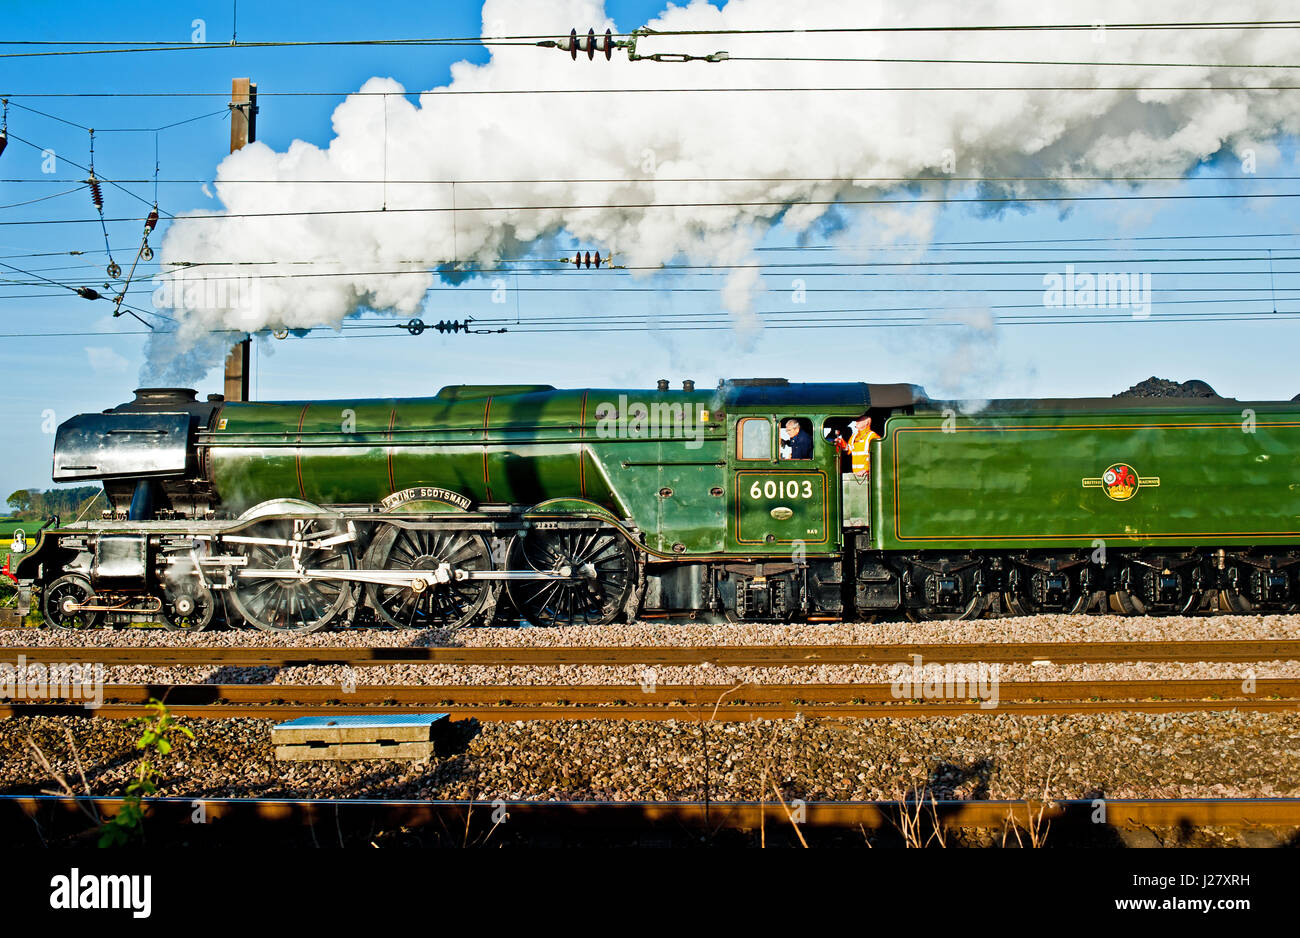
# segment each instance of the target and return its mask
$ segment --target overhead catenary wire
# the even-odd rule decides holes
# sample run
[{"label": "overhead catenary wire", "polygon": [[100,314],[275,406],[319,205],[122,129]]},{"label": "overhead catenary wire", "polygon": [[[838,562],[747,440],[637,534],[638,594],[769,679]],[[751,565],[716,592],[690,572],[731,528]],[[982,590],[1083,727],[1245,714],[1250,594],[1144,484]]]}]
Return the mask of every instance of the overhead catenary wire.
[{"label": "overhead catenary wire", "polygon": [[[1131,201],[1178,201],[1224,199],[1234,200],[1285,199],[1300,197],[1300,192],[1270,192],[1266,193],[1229,193],[1077,195],[1061,193],[1049,196],[999,196],[921,197],[870,199],[815,199],[676,202],[607,203],[550,205],[430,206],[392,208],[319,209],[249,213],[217,213],[183,216],[190,222],[251,218],[273,218],[364,215],[374,214],[522,212],[527,211],[570,211],[699,208],[766,208],[783,210],[799,206],[952,204],[1008,204]],[[48,224],[86,224],[94,219],[37,219],[16,221],[0,221],[0,225],[13,226]],[[134,221],[134,218],[113,218],[112,222]]]},{"label": "overhead catenary wire", "polygon": [[[1151,247],[1149,241],[1177,241],[1300,238],[1300,232],[1253,232],[1217,233],[1207,234],[1151,235],[1050,238],[951,240],[937,240],[923,243],[913,242],[832,245],[810,244],[791,246],[758,246],[756,252],[774,252],[797,251],[801,252],[866,250],[875,251],[908,251],[925,248],[946,251],[970,250],[993,251],[1008,245],[1035,245],[1034,252],[1078,250],[1103,251],[1121,251],[1125,248],[1094,247],[1042,248],[1044,244],[1087,245],[1101,243],[1142,243],[1146,251],[1189,251],[1206,249],[1202,247],[1172,248]],[[78,256],[104,252],[93,248],[83,250],[47,251],[0,255],[0,259],[16,259],[38,257]],[[255,262],[258,263],[292,265],[346,262],[338,259]],[[1253,247],[1238,248],[1216,245],[1214,249],[1220,251],[1259,250]],[[425,260],[395,260],[393,263],[422,264],[438,263]],[[501,259],[513,262],[530,262],[532,258]],[[566,272],[557,268],[554,273]],[[218,261],[213,263],[237,263]]]},{"label": "overhead catenary wire", "polygon": [[[936,93],[1018,91],[1176,91],[1199,92],[1244,91],[1272,92],[1300,90],[1300,84],[1157,85],[1147,84],[1110,85],[1085,84],[1029,85],[976,85],[967,83],[958,85],[774,86],[672,86],[617,88],[588,87],[554,88],[479,88],[471,89],[446,87],[401,91],[367,91],[359,90],[259,91],[259,97],[354,97],[406,95],[420,97],[445,97],[495,95],[573,95],[707,93],[809,93],[932,92]],[[228,97],[229,91],[141,92],[39,92],[5,91],[0,93],[13,98],[123,98]]]},{"label": "overhead catenary wire", "polygon": [[[841,175],[837,176],[764,176],[625,177],[452,179],[448,178],[402,179],[382,178],[296,178],[266,179],[162,178],[155,180],[167,184],[209,184],[236,185],[248,184],[293,185],[481,185],[560,185],[583,184],[619,185],[634,184],[751,183],[833,183],[845,185],[886,182],[910,184],[967,182],[988,183],[1015,182],[1040,182],[1053,183],[1094,182],[1124,184],[1153,182],[1204,183],[1246,183],[1292,181],[1300,180],[1300,174],[1257,174],[1225,176],[1153,175],[1131,176],[1072,175],[1068,176],[998,176],[924,175],[906,176]],[[0,179],[4,183],[58,183],[73,180],[46,177]],[[118,182],[124,184],[153,184],[154,178],[118,178]]]},{"label": "overhead catenary wire", "polygon": [[914,64],[996,65],[1062,67],[1180,68],[1219,69],[1299,69],[1300,64],[1272,62],[1268,63],[1163,62],[1011,59],[1002,58],[976,59],[909,57],[796,56],[758,56],[730,55],[728,61],[738,62],[803,63]]},{"label": "overhead catenary wire", "polygon": [[[0,261],[0,266],[27,276],[32,276],[92,301],[102,299],[112,302],[111,298],[104,296],[93,290],[83,287],[76,287],[47,278],[15,266]],[[143,319],[140,314],[153,315],[165,320],[174,321],[171,317],[153,310],[146,310],[127,304],[119,304],[124,306],[135,319],[152,331],[154,327]]]},{"label": "overhead catenary wire", "polygon": [[[949,295],[1043,294],[1044,287],[1018,287],[980,286],[956,288],[880,286],[876,287],[859,287],[838,288],[800,287],[800,292],[808,294],[839,294],[844,295],[897,294]],[[607,287],[595,289],[524,287],[512,288],[519,294],[562,294],[581,297],[602,297],[610,294],[635,293],[676,295],[685,294],[717,294],[718,287],[695,287],[687,288],[666,286],[662,287]],[[1156,295],[1195,293],[1223,293],[1227,294],[1270,293],[1273,288],[1211,285],[1202,284],[1194,287],[1171,287],[1151,286],[1150,293]],[[470,292],[496,293],[495,287],[462,287],[430,290],[451,297]],[[12,294],[0,293],[0,300],[27,299],[45,299],[57,297],[58,293]],[[46,285],[38,282],[16,281],[0,278],[0,288],[7,289],[22,286],[38,288]],[[152,285],[124,291],[124,295],[151,295],[158,289]],[[1300,275],[1300,270],[1279,271],[1277,275]],[[1038,272],[1025,276],[1038,277]],[[1100,292],[1107,291],[1104,284]]]},{"label": "overhead catenary wire", "polygon": [[[786,273],[821,269],[901,267],[905,268],[964,267],[1004,268],[1010,266],[1035,265],[1040,273],[1043,262],[1031,259],[998,258],[973,260],[841,261],[772,262],[759,263],[626,265],[623,270],[659,272],[685,271],[728,272],[735,270],[771,270]],[[429,261],[411,261],[412,267],[398,269],[386,266],[381,269],[276,273],[259,273],[255,275],[265,279],[307,279],[337,277],[423,275],[434,273],[427,265]],[[1078,263],[1155,264],[1268,261],[1267,252],[1251,257],[1208,255],[1192,257],[1166,257],[1104,258]],[[197,272],[197,279],[239,279],[248,275],[214,275],[203,267],[273,266],[284,262],[213,261],[182,265],[160,273],[164,276]],[[566,272],[564,266],[544,267],[485,266],[466,269],[463,273],[491,273],[495,272],[556,274]],[[1267,272],[1267,267],[1260,271],[1214,271],[1202,269],[1180,272],[1194,276],[1256,273]],[[936,274],[905,274],[909,276],[992,276],[978,272],[949,271]],[[1273,255],[1277,261],[1300,260],[1300,255]],[[600,274],[573,272],[573,276],[593,279]],[[888,272],[877,276],[903,276],[903,273]]]},{"label": "overhead catenary wire", "polygon": [[[214,116],[228,114],[228,107],[217,110],[171,122],[157,127],[127,128],[107,128],[101,127],[95,128],[95,132],[100,134],[109,133],[155,133]],[[25,105],[12,101],[8,105],[78,129],[88,131],[92,129],[87,125]]]},{"label": "overhead catenary wire", "polygon": [[[114,187],[151,208],[155,207],[149,200],[139,195],[112,179],[101,176],[97,176],[98,181]],[[16,140],[26,145],[43,152],[47,149],[10,131],[8,135],[10,139]],[[65,156],[61,155],[59,160],[87,172],[91,172],[90,168],[82,165]],[[115,218],[106,220],[109,222],[138,221],[138,218]],[[159,208],[160,212],[170,218],[175,216]],[[96,219],[82,219],[83,223],[88,221],[93,223]],[[8,222],[0,222],[0,224],[12,224]],[[35,223],[52,223],[48,221]]]},{"label": "overhead catenary wire", "polygon": [[[1103,325],[1108,327],[1125,323],[1155,325],[1190,322],[1282,322],[1300,319],[1300,312],[1268,312],[1202,316],[1189,314],[1132,316],[1127,309],[1112,309],[1077,317],[1067,317],[1047,311],[1040,318],[1010,321],[994,320],[991,325]],[[735,329],[734,321],[712,325],[666,325],[655,323],[592,327],[565,325],[551,329],[525,320],[521,327],[512,320],[500,320],[509,324],[499,331],[508,334],[593,334],[631,332],[729,332]],[[923,328],[946,327],[980,328],[963,319],[946,320],[925,317],[912,321],[901,321],[897,319],[765,324],[764,330],[871,328]],[[0,338],[46,338],[167,334],[153,329],[149,332],[127,331],[83,331],[48,333],[1,333]],[[326,336],[302,335],[301,339],[409,338],[401,324],[395,324],[373,334],[334,334]],[[216,329],[211,334],[248,335],[248,330]],[[291,327],[289,331],[334,331],[327,327]],[[268,335],[268,330],[255,330],[254,335]],[[475,320],[480,323],[495,325],[497,321]],[[975,307],[972,311],[982,311],[988,307]]]},{"label": "overhead catenary wire", "polygon": [[4,204],[0,204],[0,209],[6,209],[20,207],[50,200],[58,198],[62,196],[81,191],[87,187],[85,183],[53,194],[18,202]]},{"label": "overhead catenary wire", "polygon": [[[1257,30],[1293,28],[1300,24],[1298,20],[1242,20],[1213,21],[1139,21],[1111,24],[1102,23],[917,25],[822,27],[801,28],[792,27],[689,29],[643,29],[633,32],[612,34],[619,38],[646,37],[804,35],[996,32],[1067,32],[1107,30],[1117,31],[1220,30]],[[41,52],[0,53],[0,57],[115,54],[134,52],[212,51],[219,50],[302,47],[399,46],[498,46],[555,39],[554,34],[536,34],[493,37],[474,36],[456,37],[238,42],[234,32],[230,43],[211,43],[151,41],[17,40],[0,41],[2,46],[35,45],[98,45],[97,49],[65,49]]]}]

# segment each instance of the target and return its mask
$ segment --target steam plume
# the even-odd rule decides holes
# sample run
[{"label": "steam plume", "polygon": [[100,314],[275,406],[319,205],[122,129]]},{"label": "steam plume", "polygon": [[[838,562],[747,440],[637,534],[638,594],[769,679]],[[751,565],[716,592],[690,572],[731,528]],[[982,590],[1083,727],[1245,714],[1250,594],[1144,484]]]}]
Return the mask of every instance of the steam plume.
[{"label": "steam plume", "polygon": [[[178,330],[151,338],[146,382],[186,381],[217,362],[230,337],[212,333],[333,325],[368,309],[414,316],[437,277],[494,265],[562,232],[631,266],[655,266],[681,257],[697,264],[753,264],[753,248],[773,224],[801,233],[828,219],[828,201],[880,197],[898,186],[865,177],[1047,177],[1047,182],[984,183],[980,194],[1013,197],[1078,194],[1086,185],[1069,177],[1179,175],[1218,153],[1266,148],[1268,139],[1299,129],[1300,99],[1285,91],[1051,90],[928,93],[890,92],[493,95],[424,93],[414,104],[394,80],[376,76],[336,108],[328,147],[296,141],[283,153],[257,142],[222,161],[214,184],[224,211],[192,213],[172,224],[162,248],[164,266],[184,261],[189,300],[172,299]],[[571,60],[551,49],[495,47],[486,65],[458,63],[445,90],[921,85],[1163,85],[1286,84],[1294,77],[1280,70],[1146,69],[927,64],[744,62],[665,64]],[[1064,33],[820,34],[644,38],[638,51],[707,54],[724,48],[734,56],[907,57],[1132,62],[1292,62],[1300,60],[1300,37],[1292,30],[1107,31]],[[700,1],[669,9],[649,25],[660,30],[1077,22],[1079,6],[1014,0],[847,5],[837,0],[733,0],[720,10]],[[571,27],[617,28],[596,0],[486,0],[483,35],[567,35]],[[1268,19],[1286,11],[1272,5],[1191,0],[1140,7],[1120,0],[1092,4],[1087,18],[1096,22]],[[750,304],[761,283],[751,270],[739,270],[725,283],[718,299],[743,333],[758,329]],[[250,275],[260,275],[249,292],[202,290],[203,281]],[[628,203],[775,202],[768,206],[624,208]],[[881,210],[876,230],[911,230],[906,211]],[[659,183],[635,181],[655,177],[756,178],[779,181]],[[381,209],[383,213],[239,217],[247,214]],[[956,184],[923,182],[914,191],[937,196]],[[574,178],[627,180],[613,183],[533,182]],[[458,180],[457,184],[406,184],[400,180]],[[536,204],[598,208],[520,210]],[[360,180],[346,185],[302,182],[317,179]],[[283,179],[284,186],[240,182]],[[521,181],[476,186],[481,179]]]}]

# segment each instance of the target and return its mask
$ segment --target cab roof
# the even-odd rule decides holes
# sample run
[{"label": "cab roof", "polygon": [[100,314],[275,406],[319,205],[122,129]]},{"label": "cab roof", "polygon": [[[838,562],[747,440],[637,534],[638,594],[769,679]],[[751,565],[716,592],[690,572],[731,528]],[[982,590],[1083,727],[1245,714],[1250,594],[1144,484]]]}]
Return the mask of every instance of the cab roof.
[{"label": "cab roof", "polygon": [[872,384],[861,382],[793,383],[781,378],[762,378],[758,379],[731,379],[723,382],[717,391],[726,410],[760,409],[767,411],[774,409],[814,409],[820,411],[839,411],[859,413],[871,407],[895,408],[913,405],[928,399],[920,386],[905,384]]}]

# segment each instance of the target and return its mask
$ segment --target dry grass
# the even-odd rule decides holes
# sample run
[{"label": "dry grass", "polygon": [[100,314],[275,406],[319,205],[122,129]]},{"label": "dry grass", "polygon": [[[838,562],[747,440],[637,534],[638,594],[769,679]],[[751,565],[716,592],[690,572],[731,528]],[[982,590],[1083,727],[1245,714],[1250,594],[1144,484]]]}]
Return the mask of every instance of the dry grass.
[{"label": "dry grass", "polygon": [[[1026,824],[1022,827],[1030,848],[1039,849],[1045,845],[1051,826],[1051,820],[1044,820],[1047,809],[1052,803],[1049,799],[1050,785],[1054,763],[1049,766],[1043,786],[1041,798],[1037,800],[1027,799],[1025,803],[1026,815]],[[1010,810],[1004,823],[1002,835],[1002,845],[1006,847],[1008,827],[1014,835],[1019,846],[1024,847],[1026,842],[1021,836],[1022,826],[1016,823],[1013,810]],[[1027,790],[1027,786],[1022,786],[1021,790]]]},{"label": "dry grass", "polygon": [[[937,808],[937,802],[931,789],[917,787],[895,800],[899,810],[897,820],[891,818],[890,822],[902,837],[905,847],[921,849],[935,842],[941,848],[946,848],[948,835]],[[929,809],[928,818],[926,814],[927,805]]]}]

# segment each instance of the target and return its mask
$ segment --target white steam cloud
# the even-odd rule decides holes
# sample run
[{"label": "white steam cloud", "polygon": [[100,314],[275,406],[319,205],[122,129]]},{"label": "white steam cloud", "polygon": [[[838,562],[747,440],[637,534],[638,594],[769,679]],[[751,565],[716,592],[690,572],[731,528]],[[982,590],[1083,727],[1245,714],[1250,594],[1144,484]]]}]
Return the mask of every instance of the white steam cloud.
[{"label": "white steam cloud", "polygon": [[[1290,71],[1256,70],[807,62],[630,63],[623,53],[591,63],[550,49],[495,47],[486,65],[456,64],[450,85],[412,99],[393,79],[374,77],[334,110],[333,138],[325,149],[297,140],[283,153],[256,142],[221,162],[214,187],[225,210],[193,212],[171,225],[162,248],[163,270],[183,270],[186,287],[164,301],[178,322],[176,331],[151,337],[143,379],[149,383],[190,382],[218,362],[231,337],[217,332],[335,326],[367,309],[414,316],[436,278],[558,244],[617,252],[620,264],[649,267],[684,258],[695,264],[752,265],[755,245],[775,223],[797,234],[845,224],[879,237],[927,230],[935,209],[834,209],[821,202],[882,197],[900,188],[869,177],[1047,177],[1052,182],[982,183],[980,195],[1015,197],[1076,194],[1088,185],[1069,177],[1179,175],[1217,153],[1269,150],[1267,140],[1300,129],[1300,101],[1293,92],[1174,90],[1035,90],[976,92],[445,94],[500,89],[616,89],[954,85],[1207,85],[1292,83]],[[1240,63],[1300,61],[1300,37],[1295,30],[1110,30],[1074,32],[816,33],[763,36],[718,35],[644,38],[638,51],[746,56],[892,57],[1130,62]],[[1020,0],[849,5],[837,0],[733,0],[720,10],[697,0],[647,24],[659,30],[1079,22],[1078,4]],[[486,0],[483,35],[555,35],[615,26],[597,0]],[[1195,0],[1145,5],[1093,2],[1085,19],[1092,22],[1270,20],[1288,13],[1283,4]],[[762,328],[750,308],[762,281],[752,269],[737,269],[718,296],[743,335]],[[773,202],[750,206],[627,208],[627,204]],[[940,196],[963,183],[922,182],[909,191]],[[770,181],[663,182],[681,177]],[[626,180],[607,183],[535,181],[574,178]],[[529,210],[538,205],[597,207]]]}]

